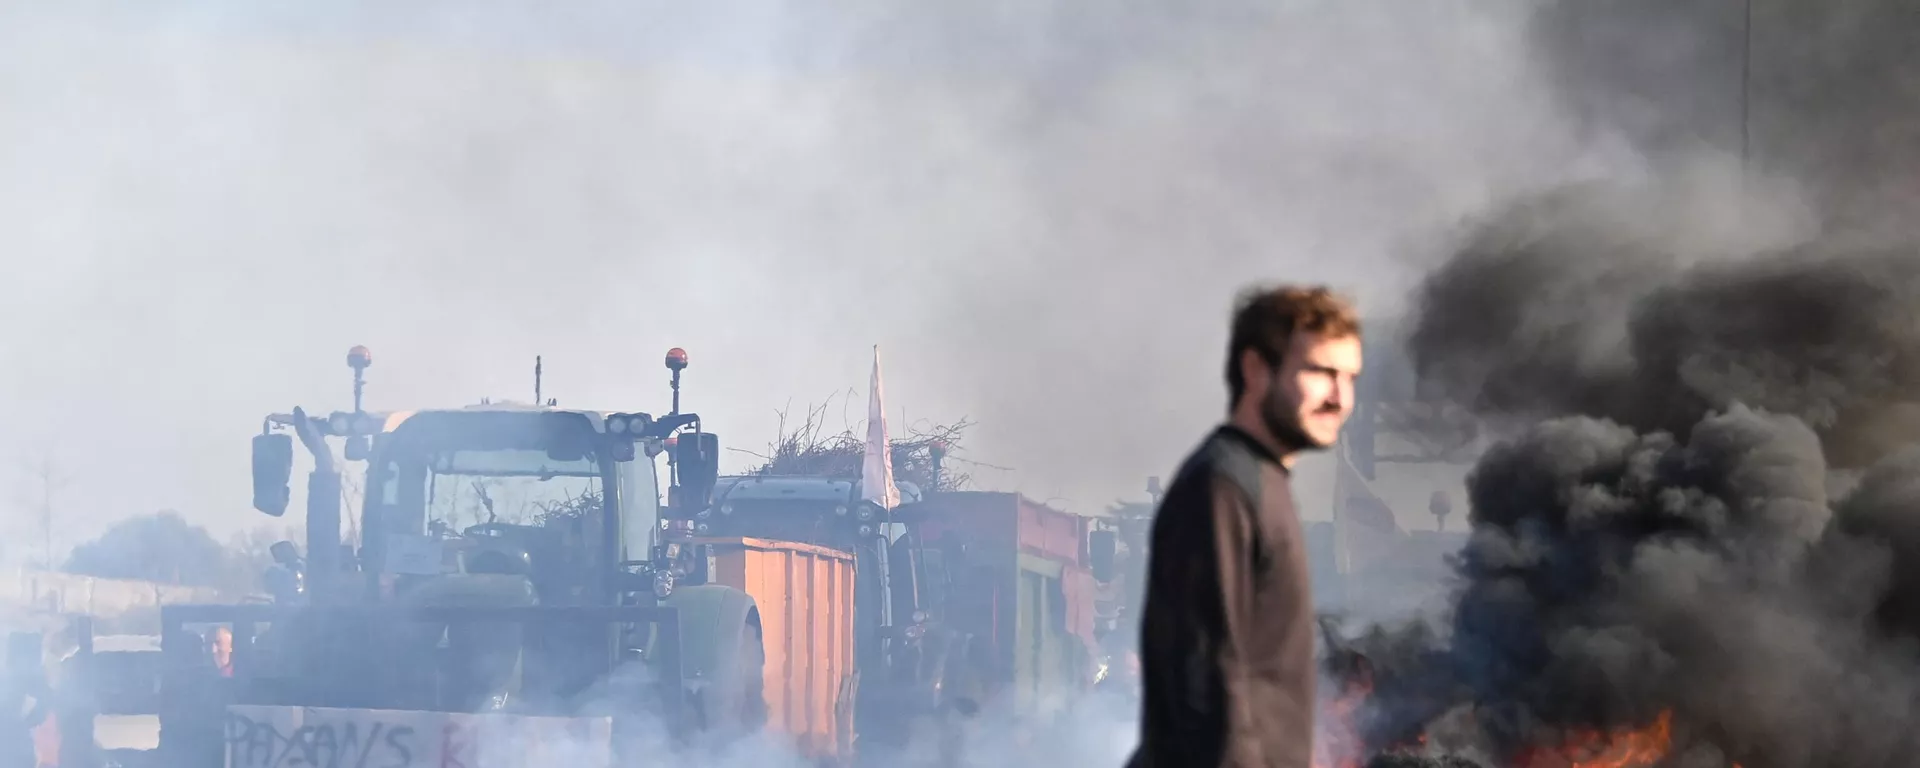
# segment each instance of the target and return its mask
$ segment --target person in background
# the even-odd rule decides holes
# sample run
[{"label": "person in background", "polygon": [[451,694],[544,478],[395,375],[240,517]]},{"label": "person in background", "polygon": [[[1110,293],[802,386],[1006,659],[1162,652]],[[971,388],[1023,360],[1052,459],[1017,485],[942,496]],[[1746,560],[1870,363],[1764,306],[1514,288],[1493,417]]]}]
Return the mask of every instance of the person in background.
[{"label": "person in background", "polygon": [[223,625],[212,630],[208,637],[209,653],[220,676],[225,677],[233,677],[232,661],[233,637],[231,630]]},{"label": "person in background", "polygon": [[1354,405],[1354,387],[1362,366],[1360,323],[1351,306],[1322,286],[1251,289],[1240,297],[1233,317],[1226,372],[1230,401],[1229,417],[1188,457],[1162,498],[1152,525],[1141,635],[1143,685],[1140,743],[1129,766],[1209,766],[1309,768],[1313,751],[1316,634],[1305,549],[1290,487],[1291,466],[1299,454],[1332,446]]}]

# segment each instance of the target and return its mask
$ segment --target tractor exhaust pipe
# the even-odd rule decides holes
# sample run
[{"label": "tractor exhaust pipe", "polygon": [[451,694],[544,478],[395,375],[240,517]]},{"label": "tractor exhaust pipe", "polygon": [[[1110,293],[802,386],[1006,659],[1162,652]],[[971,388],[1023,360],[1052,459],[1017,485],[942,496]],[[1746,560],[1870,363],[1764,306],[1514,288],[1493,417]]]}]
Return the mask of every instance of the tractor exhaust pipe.
[{"label": "tractor exhaust pipe", "polygon": [[308,476],[306,534],[309,565],[309,589],[313,600],[317,602],[329,597],[340,570],[341,490],[341,473],[325,440],[303,409],[295,408],[292,421],[295,433],[314,458],[315,468]]}]

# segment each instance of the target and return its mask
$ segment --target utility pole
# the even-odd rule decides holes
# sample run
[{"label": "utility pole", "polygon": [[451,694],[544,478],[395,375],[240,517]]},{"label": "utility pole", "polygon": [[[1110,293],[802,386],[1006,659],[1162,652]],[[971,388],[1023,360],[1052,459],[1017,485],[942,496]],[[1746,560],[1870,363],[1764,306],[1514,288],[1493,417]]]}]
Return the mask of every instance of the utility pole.
[{"label": "utility pole", "polygon": [[53,495],[56,490],[66,484],[66,478],[60,473],[52,448],[40,450],[38,456],[27,465],[29,473],[39,482],[40,490],[38,507],[43,525],[44,557],[44,568],[50,572],[55,569],[53,554],[53,538],[54,516]]},{"label": "utility pole", "polygon": [[1753,31],[1753,0],[1741,0],[1743,5],[1742,41],[1741,54],[1741,78],[1739,99],[1740,119],[1740,163],[1743,170],[1748,167],[1751,147],[1751,94]]}]

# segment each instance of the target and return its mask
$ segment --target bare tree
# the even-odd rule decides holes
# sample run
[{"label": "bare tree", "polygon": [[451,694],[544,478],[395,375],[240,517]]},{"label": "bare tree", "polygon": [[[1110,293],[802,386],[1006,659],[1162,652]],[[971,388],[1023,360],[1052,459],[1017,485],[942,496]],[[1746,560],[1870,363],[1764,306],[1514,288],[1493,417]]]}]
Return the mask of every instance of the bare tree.
[{"label": "bare tree", "polygon": [[[861,475],[865,450],[864,425],[850,426],[837,433],[827,433],[824,421],[828,405],[808,409],[802,422],[790,428],[787,413],[781,410],[778,436],[765,455],[734,448],[762,460],[762,464],[747,473],[759,475],[814,476],[857,478]],[[895,479],[910,482],[928,492],[960,490],[970,486],[971,476],[953,469],[953,465],[996,467],[953,457],[965,432],[974,422],[964,419],[950,424],[921,424],[908,426],[906,435],[888,440]]]},{"label": "bare tree", "polygon": [[63,568],[67,572],[106,578],[152,581],[162,583],[216,588],[237,597],[258,591],[261,575],[271,563],[270,544],[278,539],[270,526],[262,526],[231,539],[229,546],[222,546],[204,527],[192,524],[180,512],[165,510],[152,514],[132,516],[115,523],[96,539],[78,544]]},{"label": "bare tree", "polygon": [[44,546],[43,567],[50,570],[54,568],[53,541],[55,492],[66,486],[69,478],[60,467],[54,446],[48,445],[42,447],[32,455],[22,460],[21,464],[24,471],[37,486],[34,502],[40,520]]},{"label": "bare tree", "polygon": [[250,529],[233,534],[230,538],[227,548],[240,560],[254,570],[263,570],[273,563],[271,548],[278,541],[287,541],[300,546],[303,535],[302,527],[295,525],[285,525],[277,528],[270,524],[260,524]]}]

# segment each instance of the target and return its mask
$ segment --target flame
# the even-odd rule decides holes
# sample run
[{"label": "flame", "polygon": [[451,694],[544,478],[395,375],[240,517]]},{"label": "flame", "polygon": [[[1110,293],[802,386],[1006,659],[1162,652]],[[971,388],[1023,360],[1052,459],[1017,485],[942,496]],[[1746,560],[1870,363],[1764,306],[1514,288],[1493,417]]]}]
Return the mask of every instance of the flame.
[{"label": "flame", "polygon": [[[1652,768],[1667,758],[1672,748],[1672,711],[1661,712],[1652,723],[1642,727],[1605,730],[1577,730],[1569,732],[1560,746],[1533,748],[1515,757],[1510,764],[1513,768]],[[1365,679],[1348,687],[1341,696],[1329,705],[1327,722],[1323,730],[1324,743],[1316,756],[1313,768],[1360,768],[1365,762],[1363,747],[1354,728],[1353,717],[1372,689]],[[1416,754],[1424,751],[1428,738],[1424,734],[1407,750]],[[1732,763],[1732,768],[1742,768],[1739,763]]]},{"label": "flame", "polygon": [[1661,713],[1652,724],[1641,728],[1606,731],[1579,730],[1569,733],[1567,740],[1556,748],[1539,748],[1522,755],[1515,763],[1520,768],[1650,768],[1668,756],[1672,741],[1672,714],[1670,710]]},{"label": "flame", "polygon": [[[1652,724],[1641,728],[1606,731],[1574,731],[1563,745],[1554,749],[1537,749],[1523,756],[1515,764],[1521,768],[1650,768],[1661,763],[1669,755],[1672,745],[1672,710],[1665,710],[1660,713]],[[1743,768],[1739,762],[1733,762],[1730,768]]]},{"label": "flame", "polygon": [[1362,672],[1355,675],[1344,687],[1340,695],[1328,705],[1320,726],[1321,733],[1312,768],[1360,768],[1364,762],[1364,744],[1357,730],[1356,715],[1373,691],[1370,673]]}]

